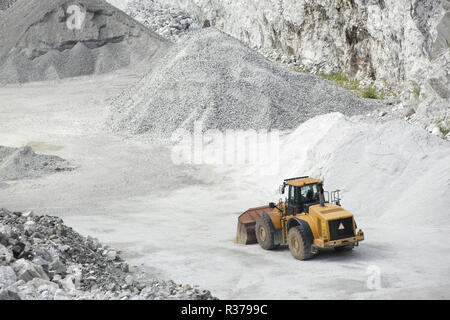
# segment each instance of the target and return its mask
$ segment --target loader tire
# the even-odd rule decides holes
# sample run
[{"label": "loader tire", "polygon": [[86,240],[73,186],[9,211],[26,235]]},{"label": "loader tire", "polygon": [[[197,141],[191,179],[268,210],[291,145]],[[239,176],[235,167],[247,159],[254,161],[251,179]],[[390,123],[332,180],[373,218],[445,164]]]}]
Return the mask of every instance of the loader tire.
[{"label": "loader tire", "polygon": [[267,216],[269,215],[263,215],[256,221],[255,230],[257,241],[261,247],[262,248],[266,250],[270,250],[274,248],[275,247],[274,238],[274,233],[272,229],[270,217]]},{"label": "loader tire", "polygon": [[335,251],[340,252],[350,251],[354,248],[354,244],[349,244],[351,245],[348,245],[337,247],[334,248]]},{"label": "loader tire", "polygon": [[296,259],[301,260],[305,260],[310,259],[313,255],[311,248],[313,242],[313,238],[305,229],[303,225],[299,225],[289,229],[288,236],[288,243],[289,249],[292,255]]}]

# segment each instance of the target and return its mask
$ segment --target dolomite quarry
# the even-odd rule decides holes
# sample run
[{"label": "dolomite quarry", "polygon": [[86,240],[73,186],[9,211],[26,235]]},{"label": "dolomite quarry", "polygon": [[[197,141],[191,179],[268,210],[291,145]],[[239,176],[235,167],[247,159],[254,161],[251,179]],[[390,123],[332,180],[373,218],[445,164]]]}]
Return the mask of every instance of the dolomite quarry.
[{"label": "dolomite quarry", "polygon": [[[427,100],[446,78],[447,66],[438,62],[448,54],[435,46],[442,40],[446,1],[413,3],[412,11],[408,1],[330,1],[264,1],[206,2],[110,1],[116,8],[100,0],[87,0],[79,3],[86,11],[85,29],[69,32],[65,29],[67,1],[19,1],[1,2],[0,25],[9,27],[0,31],[0,175],[0,216],[0,299],[313,299],[449,299],[450,274],[449,263],[450,141],[435,121],[449,110],[445,100]],[[367,239],[351,252],[320,251],[312,261],[293,260],[287,247],[267,252],[256,245],[245,246],[234,243],[237,218],[244,210],[279,200],[278,186],[285,178],[306,175],[324,179],[326,191],[341,189],[342,205],[354,214]],[[227,149],[204,138],[201,161],[222,150],[227,157],[253,150],[278,155],[268,166],[250,161],[243,163],[174,162],[173,133],[183,129],[184,136],[192,136],[195,122],[203,123],[202,129],[220,132],[243,130],[279,132],[278,144],[268,149],[260,140],[238,149]],[[275,53],[295,58],[296,65],[308,65],[324,71],[341,70],[369,80],[373,70],[377,81],[383,77],[400,85],[408,82],[418,64],[440,71],[430,76],[425,72],[417,104],[401,96],[398,100],[364,99],[317,75],[293,71],[276,59],[266,59]],[[417,54],[426,42],[438,58],[429,60]],[[345,29],[359,26],[349,34],[351,49],[347,48]],[[384,28],[373,33],[375,16]],[[112,43],[105,40],[117,37],[123,40]],[[302,269],[293,279],[290,271]],[[430,134],[430,123],[439,129]],[[423,104],[430,112],[419,111]],[[425,32],[415,33],[419,25]]]}]

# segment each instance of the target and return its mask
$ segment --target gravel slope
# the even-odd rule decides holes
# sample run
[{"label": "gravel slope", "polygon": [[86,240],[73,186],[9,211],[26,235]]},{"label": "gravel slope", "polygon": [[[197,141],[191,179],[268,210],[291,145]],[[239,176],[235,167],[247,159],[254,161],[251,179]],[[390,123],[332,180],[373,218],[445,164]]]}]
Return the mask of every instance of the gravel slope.
[{"label": "gravel slope", "polygon": [[33,178],[57,172],[68,171],[75,169],[67,161],[57,156],[37,154],[33,151],[31,147],[27,146],[20,148],[12,148],[0,146],[0,181],[5,180],[14,180],[26,178]]},{"label": "gravel slope", "polygon": [[80,28],[70,29],[67,24],[74,21],[75,14],[67,9],[74,3],[68,0],[45,1],[37,0],[19,2],[2,15],[0,23],[0,84],[55,79],[108,72],[128,66],[133,66],[143,61],[147,64],[159,53],[165,51],[170,44],[167,40],[155,34],[116,8],[101,0],[85,0],[78,8],[84,17],[81,21]]},{"label": "gravel slope", "polygon": [[331,82],[312,75],[288,71],[269,61],[237,40],[213,28],[207,28],[185,35],[160,62],[157,68],[149,73],[130,89],[125,91],[113,102],[111,118],[109,124],[113,131],[137,134],[147,133],[166,137],[179,128],[192,129],[195,121],[202,120],[205,128],[218,129],[271,129],[275,128],[288,129],[295,128],[302,122],[317,115],[335,111],[350,115],[364,113],[378,106],[376,102],[361,99]]}]

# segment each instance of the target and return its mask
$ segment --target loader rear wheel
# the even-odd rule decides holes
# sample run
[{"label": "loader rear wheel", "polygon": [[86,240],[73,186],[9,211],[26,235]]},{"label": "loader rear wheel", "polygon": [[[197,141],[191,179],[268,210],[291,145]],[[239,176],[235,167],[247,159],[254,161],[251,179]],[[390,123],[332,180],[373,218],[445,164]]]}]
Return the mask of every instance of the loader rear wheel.
[{"label": "loader rear wheel", "polygon": [[304,229],[302,225],[297,226],[293,227],[289,230],[288,235],[288,243],[290,251],[292,255],[295,259],[301,260],[305,260],[310,259],[313,255],[311,251],[311,248],[313,240],[307,233]]},{"label": "loader rear wheel", "polygon": [[275,247],[274,242],[274,235],[270,225],[271,221],[268,221],[269,217],[268,217],[264,215],[256,221],[255,230],[257,241],[263,249],[270,250],[274,248]]}]

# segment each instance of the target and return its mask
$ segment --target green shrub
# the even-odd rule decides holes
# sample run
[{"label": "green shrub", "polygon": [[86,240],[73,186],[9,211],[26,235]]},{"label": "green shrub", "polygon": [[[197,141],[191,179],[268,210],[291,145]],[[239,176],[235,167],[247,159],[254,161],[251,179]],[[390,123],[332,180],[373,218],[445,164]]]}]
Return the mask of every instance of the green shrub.
[{"label": "green shrub", "polygon": [[365,98],[374,99],[378,99],[377,92],[377,90],[375,86],[368,86],[370,87],[363,88],[361,91],[361,97]]},{"label": "green shrub", "polygon": [[442,120],[441,122],[438,122],[437,125],[440,131],[443,135],[444,137],[447,136],[447,135],[450,131],[450,122],[447,122],[444,126]]},{"label": "green shrub", "polygon": [[420,95],[420,87],[414,87],[413,92],[413,94],[416,100],[418,100]]}]

